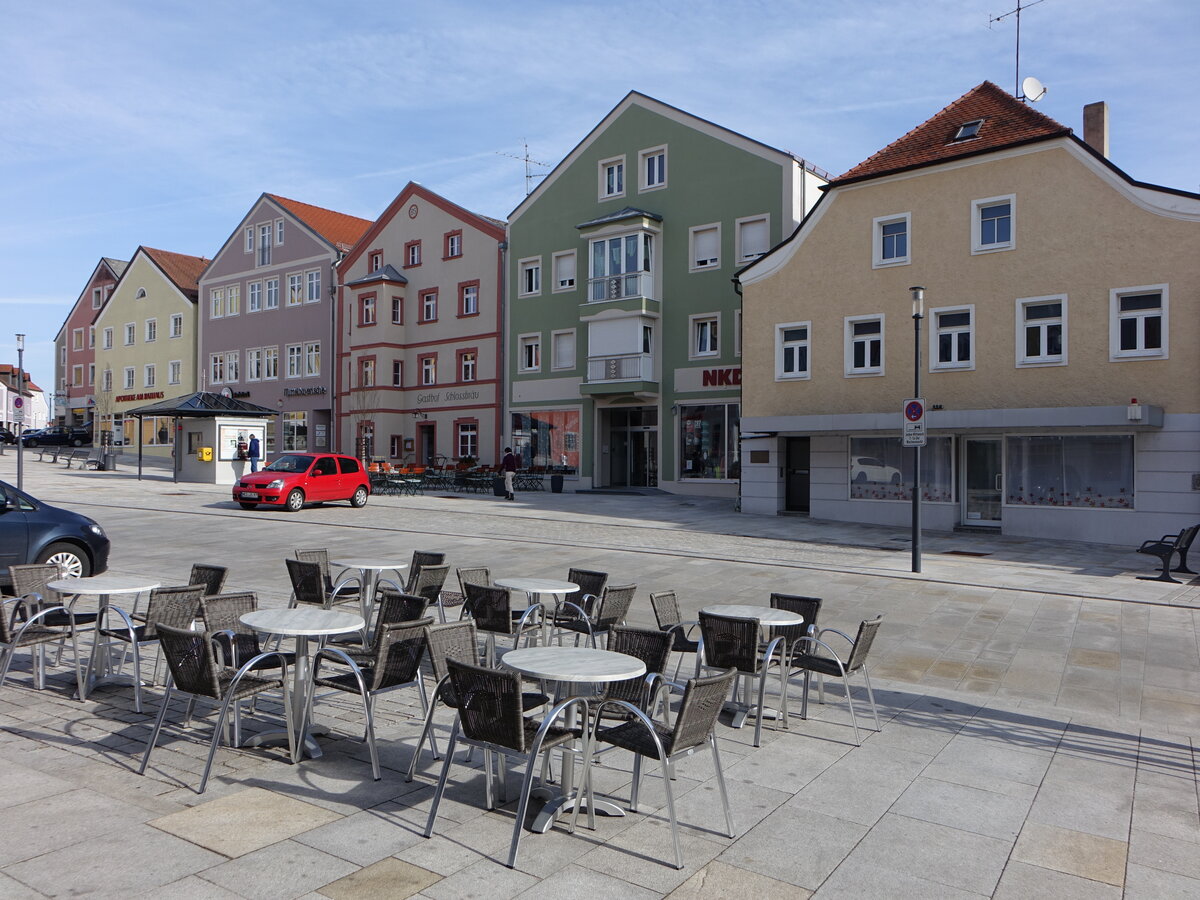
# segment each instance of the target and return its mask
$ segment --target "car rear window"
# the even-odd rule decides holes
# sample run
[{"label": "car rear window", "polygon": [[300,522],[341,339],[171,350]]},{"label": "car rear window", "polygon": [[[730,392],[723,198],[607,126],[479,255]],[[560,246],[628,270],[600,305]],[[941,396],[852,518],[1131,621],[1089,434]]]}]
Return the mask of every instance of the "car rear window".
[{"label": "car rear window", "polygon": [[342,474],[355,474],[361,472],[361,467],[356,459],[339,457],[338,460],[339,467]]}]

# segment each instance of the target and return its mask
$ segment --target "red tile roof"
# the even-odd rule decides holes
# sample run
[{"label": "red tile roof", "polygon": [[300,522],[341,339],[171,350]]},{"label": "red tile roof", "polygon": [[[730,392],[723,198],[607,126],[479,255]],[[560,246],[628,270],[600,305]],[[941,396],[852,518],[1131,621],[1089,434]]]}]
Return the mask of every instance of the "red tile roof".
[{"label": "red tile roof", "polygon": [[[985,81],[900,138],[832,181],[833,185],[870,178],[1039,140],[1071,134],[1071,130],[1014,97],[993,83]],[[976,138],[954,141],[954,136],[962,124],[983,119]]]},{"label": "red tile roof", "polygon": [[345,251],[351,248],[373,223],[369,220],[363,219],[268,193],[267,196],[282,206],[339,249]]},{"label": "red tile roof", "polygon": [[178,289],[194,298],[198,295],[198,280],[201,273],[211,260],[204,258],[155,249],[143,246],[141,249],[158,265]]}]

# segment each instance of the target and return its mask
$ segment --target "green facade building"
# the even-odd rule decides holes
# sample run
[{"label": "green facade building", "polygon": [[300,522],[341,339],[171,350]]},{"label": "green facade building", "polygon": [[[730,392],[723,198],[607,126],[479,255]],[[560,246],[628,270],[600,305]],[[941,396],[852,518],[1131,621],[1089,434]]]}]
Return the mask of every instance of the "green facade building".
[{"label": "green facade building", "polygon": [[736,496],[740,467],[741,306],[730,277],[790,233],[816,201],[826,174],[802,160],[633,91],[600,122],[512,213],[509,224],[507,329],[508,437],[526,465],[565,472],[569,487],[658,487],[669,491]]}]

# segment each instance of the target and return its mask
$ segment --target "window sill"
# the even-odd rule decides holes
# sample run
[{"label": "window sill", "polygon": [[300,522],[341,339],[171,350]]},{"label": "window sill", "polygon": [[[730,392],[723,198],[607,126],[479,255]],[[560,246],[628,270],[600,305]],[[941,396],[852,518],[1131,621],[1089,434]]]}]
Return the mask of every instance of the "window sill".
[{"label": "window sill", "polygon": [[784,374],[776,373],[775,378],[776,382],[803,381],[811,380],[811,373],[795,374]]},{"label": "window sill", "polygon": [[911,265],[911,257],[884,260],[880,259],[873,260],[872,268],[876,269],[898,267]]},{"label": "window sill", "polygon": [[1114,362],[1134,361],[1157,360],[1163,360],[1169,358],[1169,354],[1162,351],[1128,351],[1111,355],[1109,361]]},{"label": "window sill", "polygon": [[930,366],[930,374],[950,372],[974,371],[976,367],[973,362],[969,364],[941,365]]},{"label": "window sill", "polygon": [[844,373],[844,377],[849,378],[872,377],[882,377],[886,373],[882,370],[860,371],[848,371]]},{"label": "window sill", "polygon": [[1040,368],[1060,366],[1066,366],[1068,361],[1064,358],[1052,359],[1046,359],[1033,358],[1017,360],[1016,368]]},{"label": "window sill", "polygon": [[972,255],[986,255],[992,253],[1008,251],[1016,249],[1014,243],[999,245],[975,246],[971,250]]}]

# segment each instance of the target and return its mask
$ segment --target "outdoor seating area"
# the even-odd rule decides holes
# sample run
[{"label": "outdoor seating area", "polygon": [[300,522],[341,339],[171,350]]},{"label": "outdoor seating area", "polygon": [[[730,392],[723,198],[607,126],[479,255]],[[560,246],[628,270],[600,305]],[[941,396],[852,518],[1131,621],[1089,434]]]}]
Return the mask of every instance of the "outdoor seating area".
[{"label": "outdoor seating area", "polygon": [[[442,491],[454,493],[492,493],[493,479],[503,475],[500,466],[486,466],[459,464],[451,465],[397,465],[381,459],[367,464],[372,492],[379,495],[404,496],[423,495],[425,491]],[[514,488],[518,491],[530,492],[547,490],[546,479],[551,473],[550,467],[536,466],[516,471],[514,478]]]},{"label": "outdoor seating area", "polygon": [[[438,815],[449,784],[484,772],[483,798],[475,801],[492,811],[508,802],[509,764],[525,760],[504,865],[514,867],[523,836],[559,829],[595,831],[600,816],[621,817],[639,810],[644,759],[660,763],[672,844],[645,847],[645,853],[676,869],[686,864],[672,788],[675,760],[710,747],[724,818],[702,825],[732,839],[737,829],[722,772],[718,738],[755,716],[755,747],[765,719],[777,713],[776,728],[790,729],[788,693],[801,689],[801,719],[805,718],[811,674],[844,679],[861,672],[871,708],[876,711],[864,665],[879,618],[864,623],[841,657],[802,614],[785,609],[790,594],[763,598],[771,604],[704,607],[695,641],[685,637],[674,594],[652,598],[659,628],[630,627],[625,621],[639,599],[636,583],[612,584],[609,573],[573,567],[565,580],[511,576],[493,579],[486,566],[457,567],[458,592],[444,590],[450,568],[444,552],[417,550],[408,557],[351,559],[320,549],[300,549],[278,566],[278,582],[292,597],[285,608],[262,608],[254,591],[225,592],[227,568],[199,563],[190,568],[190,585],[166,586],[154,580],[114,573],[71,580],[33,571],[21,586],[39,588],[5,603],[0,685],[19,649],[34,653],[29,686],[10,676],[7,689],[44,689],[53,643],[72,643],[78,700],[127,695],[144,721],[131,723],[129,734],[138,736],[136,772],[154,774],[156,757],[200,738],[209,745],[194,790],[204,794],[220,753],[244,753],[308,768],[322,766],[322,744],[331,739],[365,742],[370,781],[386,778],[380,759],[399,752],[409,779],[434,777],[420,757],[442,761],[423,833],[427,837],[452,824]],[[385,749],[376,733],[378,716],[409,723],[400,746]],[[695,656],[696,675],[683,681],[670,677],[673,655]],[[628,794],[613,791],[611,772],[624,770]],[[860,739],[849,684],[845,685],[855,744]],[[190,731],[193,716],[212,721],[211,733]],[[97,611],[89,618],[73,609],[93,603]],[[819,608],[819,599],[803,598],[806,610]]]}]

